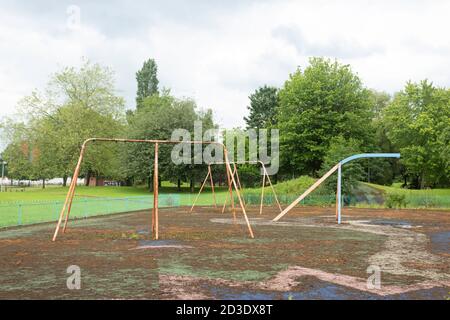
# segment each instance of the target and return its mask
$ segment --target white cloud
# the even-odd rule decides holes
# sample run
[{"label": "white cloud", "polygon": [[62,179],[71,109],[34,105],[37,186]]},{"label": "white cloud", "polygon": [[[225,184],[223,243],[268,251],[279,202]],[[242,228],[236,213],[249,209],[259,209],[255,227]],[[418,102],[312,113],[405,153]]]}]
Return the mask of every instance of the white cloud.
[{"label": "white cloud", "polygon": [[0,11],[0,116],[13,113],[16,102],[34,88],[43,88],[50,74],[62,66],[78,64],[82,56],[112,67],[116,72],[118,92],[126,97],[128,107],[133,107],[136,88],[135,73],[146,58],[153,57],[158,62],[160,85],[171,88],[174,95],[194,97],[201,108],[212,107],[220,124],[227,127],[242,125],[248,102],[248,95],[260,85],[267,84],[281,86],[298,65],[305,66],[309,55],[322,55],[339,58],[342,62],[350,64],[367,86],[391,92],[401,89],[406,81],[427,78],[442,86],[450,86],[450,43],[448,39],[450,2],[440,1],[415,2],[411,1],[318,1],[302,2],[298,1],[228,2],[213,4],[207,1],[168,4],[142,1],[131,5],[118,1],[102,6],[80,1],[81,15],[81,29],[73,31],[66,28],[66,6],[61,4],[57,7],[49,1],[47,7],[43,1],[38,6],[9,3]]}]

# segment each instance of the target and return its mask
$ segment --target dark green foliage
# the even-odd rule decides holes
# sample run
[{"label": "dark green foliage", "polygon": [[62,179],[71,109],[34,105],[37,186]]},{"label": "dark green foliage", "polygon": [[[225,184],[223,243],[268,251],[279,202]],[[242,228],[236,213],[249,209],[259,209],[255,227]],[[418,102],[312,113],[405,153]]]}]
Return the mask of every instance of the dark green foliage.
[{"label": "dark green foliage", "polygon": [[[170,140],[173,130],[178,129],[186,129],[192,134],[194,133],[194,121],[202,121],[203,130],[209,129],[214,127],[211,109],[204,112],[198,111],[195,102],[189,99],[177,99],[170,95],[169,91],[165,91],[160,95],[153,95],[144,99],[141,104],[141,107],[131,116],[129,116],[128,137],[138,139],[151,139]],[[126,175],[134,180],[135,183],[147,183],[152,176],[154,157],[154,144],[128,144],[124,161],[124,167],[126,167]],[[206,175],[206,169],[204,165],[184,165],[186,164],[175,165],[171,160],[171,152],[173,145],[165,145],[161,144],[159,148],[159,169],[162,180],[169,180],[173,182],[190,180],[199,181]]]},{"label": "dark green foliage", "polygon": [[158,86],[159,82],[157,76],[157,67],[156,63],[153,59],[149,59],[144,62],[143,66],[140,70],[136,72],[137,88],[138,86],[136,97],[136,102],[137,108],[141,108],[141,103],[144,99],[153,95],[158,94]]},{"label": "dark green foliage", "polygon": [[[321,176],[329,170],[341,160],[345,159],[347,157],[355,154],[362,153],[361,148],[361,142],[352,138],[346,139],[341,136],[339,136],[332,139],[328,150],[325,155],[321,171]],[[342,166],[342,193],[349,195],[355,187],[358,181],[363,180],[364,171],[362,161],[360,160],[354,160],[356,161],[351,161]],[[336,191],[337,177],[337,173],[336,173],[326,180],[325,185],[329,190]]]},{"label": "dark green foliage", "polygon": [[337,136],[341,136],[346,139],[358,139],[363,144],[368,144],[373,131],[371,126],[372,114],[371,98],[368,90],[364,88],[358,76],[353,73],[348,65],[342,65],[337,62],[321,58],[312,58],[308,67],[303,71],[299,69],[291,76],[279,93],[278,124],[280,131],[280,146],[282,170],[296,175],[303,174],[309,174],[316,175],[317,171],[321,168],[332,138]]},{"label": "dark green foliage", "polygon": [[276,122],[276,114],[278,105],[278,101],[277,88],[268,86],[259,87],[254,93],[249,96],[250,102],[250,106],[247,107],[250,113],[248,117],[244,117],[248,128],[267,128],[274,125]]},{"label": "dark green foliage", "polygon": [[403,91],[399,92],[394,98],[393,102],[384,109],[381,128],[382,127],[387,137],[401,154],[401,163],[404,167],[404,177],[410,187],[415,188],[446,186],[450,185],[449,147],[450,143],[449,129],[450,125],[450,90],[435,87],[426,80],[418,84],[408,83]]}]

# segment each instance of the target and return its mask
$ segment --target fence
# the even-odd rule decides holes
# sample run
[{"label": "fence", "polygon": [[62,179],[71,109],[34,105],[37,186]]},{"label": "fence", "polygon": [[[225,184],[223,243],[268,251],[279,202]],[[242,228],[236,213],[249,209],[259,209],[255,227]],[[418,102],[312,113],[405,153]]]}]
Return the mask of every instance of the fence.
[{"label": "fence", "polygon": [[[64,201],[24,201],[20,202],[4,202],[0,203],[0,228],[5,227],[55,221],[58,219]],[[149,209],[153,207],[153,196],[133,196],[122,198],[74,198],[71,210],[71,218],[85,218],[98,215]],[[159,207],[173,207],[180,206],[180,194],[160,194],[158,198]]]},{"label": "fence", "polygon": [[[0,202],[0,228],[14,226],[56,221],[64,202],[65,201],[32,201],[10,202]],[[70,217],[85,218],[99,215],[149,209],[153,208],[153,198],[151,194],[144,196],[134,196],[118,198],[109,197],[105,198],[79,197],[74,198]],[[416,196],[412,195],[406,195],[404,201],[400,203],[391,203],[392,207],[421,208],[429,209],[434,208],[450,209],[450,197],[445,195]],[[342,203],[346,206],[369,207],[385,208],[390,206],[384,196],[348,196],[344,195]],[[191,205],[196,196],[195,194],[179,193],[172,194],[160,194],[158,199],[160,207],[175,207],[183,205]],[[336,199],[336,195],[309,195],[299,205],[324,206],[334,206]],[[246,205],[260,205],[260,194],[243,192]],[[213,205],[213,198],[210,193],[203,193],[198,201],[197,205]],[[286,195],[280,194],[278,198],[283,207],[294,201],[298,195]],[[276,205],[274,195],[267,192],[264,197],[264,206]],[[227,192],[216,193],[218,204],[222,205],[227,196]],[[235,198],[236,204],[239,199]]]},{"label": "fence", "polygon": [[[345,195],[342,196],[342,202],[344,206],[368,207],[387,208],[403,208],[426,209],[434,209],[432,208],[446,209],[450,209],[450,196],[444,195],[417,195],[407,194],[394,197],[390,194],[373,195],[368,194],[364,195],[357,195],[353,196]],[[327,206],[334,205],[336,200],[336,194],[326,195],[322,195],[310,195],[301,201],[300,205],[323,206]],[[244,194],[244,199],[246,204],[259,205],[261,200],[259,194]],[[291,204],[299,195],[278,195],[278,199],[283,206]],[[275,205],[276,203],[273,194],[266,194],[263,201],[264,205]]]}]

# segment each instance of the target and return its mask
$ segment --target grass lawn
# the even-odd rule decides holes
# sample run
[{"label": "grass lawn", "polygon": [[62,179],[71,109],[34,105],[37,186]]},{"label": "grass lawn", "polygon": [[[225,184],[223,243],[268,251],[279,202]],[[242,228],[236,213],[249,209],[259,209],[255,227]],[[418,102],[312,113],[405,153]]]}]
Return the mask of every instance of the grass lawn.
[{"label": "grass lawn", "polygon": [[377,189],[384,191],[388,193],[392,193],[408,195],[415,196],[449,196],[450,198],[450,188],[446,189],[427,189],[417,190],[407,189],[401,188],[401,183],[395,183],[391,186],[386,186],[369,183],[363,183]]}]

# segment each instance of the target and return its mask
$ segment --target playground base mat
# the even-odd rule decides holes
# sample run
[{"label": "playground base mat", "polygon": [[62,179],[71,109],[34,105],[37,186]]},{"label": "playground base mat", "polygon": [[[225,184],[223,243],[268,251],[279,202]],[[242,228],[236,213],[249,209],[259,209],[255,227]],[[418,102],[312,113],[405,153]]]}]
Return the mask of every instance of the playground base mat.
[{"label": "playground base mat", "polygon": [[[342,225],[336,225],[333,207],[297,207],[276,223],[270,221],[279,211],[274,207],[266,207],[260,216],[258,207],[249,207],[248,212],[255,236],[250,239],[241,211],[236,209],[236,221],[229,209],[224,213],[217,207],[198,207],[191,214],[188,207],[160,209],[160,240],[152,240],[150,232],[151,215],[149,210],[74,220],[70,220],[66,234],[60,233],[56,242],[50,242],[56,224],[41,224],[8,229],[0,232],[0,299],[293,299],[448,299],[450,295],[450,212],[434,210],[391,210],[344,208]],[[72,274],[66,270],[73,265],[80,267],[81,289],[68,289],[67,283]],[[379,270],[379,287],[372,279]]]}]

